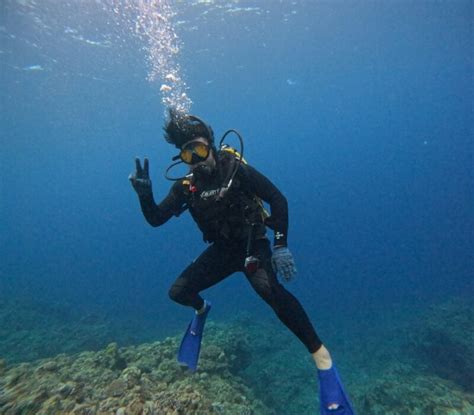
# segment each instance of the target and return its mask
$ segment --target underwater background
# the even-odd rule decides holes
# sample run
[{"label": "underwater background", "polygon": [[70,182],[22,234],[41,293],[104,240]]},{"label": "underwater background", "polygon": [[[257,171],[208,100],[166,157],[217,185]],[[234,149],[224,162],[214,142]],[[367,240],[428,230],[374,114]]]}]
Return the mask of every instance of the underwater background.
[{"label": "underwater background", "polygon": [[[318,333],[333,355],[359,414],[474,414],[474,342],[473,17],[473,1],[121,1],[4,0],[0,4],[1,135],[0,228],[0,413],[87,413],[88,397],[77,398],[79,379],[65,396],[38,394],[38,383],[27,384],[49,359],[63,369],[47,369],[50,381],[68,383],[65,367],[77,374],[82,368],[72,360],[86,352],[105,353],[110,379],[103,381],[104,394],[123,401],[91,413],[144,412],[128,406],[127,393],[110,392],[110,384],[132,366],[151,374],[160,365],[170,405],[147,413],[313,414],[318,412],[316,372],[307,351],[256,295],[242,275],[235,274],[203,294],[214,303],[203,347],[203,368],[193,377],[180,371],[174,361],[175,349],[193,313],[168,299],[168,288],[177,276],[206,246],[187,212],[155,230],[146,223],[127,177],[134,169],[134,158],[148,156],[156,201],[165,196],[172,185],[162,176],[177,151],[163,140],[162,125],[164,120],[163,79],[150,76],[159,54],[153,44],[161,40],[137,34],[137,20],[153,21],[162,6],[172,11],[169,21],[179,47],[170,58],[182,77],[191,112],[210,122],[218,138],[231,127],[243,134],[246,160],[273,181],[288,198],[290,217],[289,244],[298,268],[297,278],[286,286],[302,303]],[[179,398],[213,384],[217,389],[208,406]],[[144,346],[160,348],[162,359],[133,365]],[[222,392],[229,381],[239,385],[247,398],[227,405],[237,394]],[[61,404],[74,396],[75,403],[67,409]],[[211,366],[221,358],[223,366]]]}]

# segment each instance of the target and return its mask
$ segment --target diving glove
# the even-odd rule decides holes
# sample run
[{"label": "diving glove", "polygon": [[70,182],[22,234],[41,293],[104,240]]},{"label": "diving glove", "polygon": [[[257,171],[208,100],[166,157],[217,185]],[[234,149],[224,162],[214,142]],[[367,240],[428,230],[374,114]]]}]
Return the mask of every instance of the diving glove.
[{"label": "diving glove", "polygon": [[152,183],[149,177],[149,163],[147,158],[144,159],[143,169],[139,158],[136,158],[135,161],[136,165],[136,169],[135,173],[129,175],[129,179],[134,189],[139,196],[147,196],[152,195]]},{"label": "diving glove", "polygon": [[285,282],[291,281],[295,276],[297,271],[295,265],[293,255],[287,247],[277,247],[274,251],[271,260],[273,269],[275,273],[280,275]]}]

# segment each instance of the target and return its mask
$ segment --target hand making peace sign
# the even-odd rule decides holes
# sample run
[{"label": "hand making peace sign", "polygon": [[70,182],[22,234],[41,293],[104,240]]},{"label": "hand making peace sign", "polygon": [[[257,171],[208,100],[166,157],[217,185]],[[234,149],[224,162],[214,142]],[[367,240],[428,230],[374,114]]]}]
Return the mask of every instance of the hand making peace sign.
[{"label": "hand making peace sign", "polygon": [[139,158],[136,158],[135,161],[136,165],[136,169],[135,173],[129,175],[129,179],[134,189],[139,196],[152,195],[152,183],[149,177],[149,162],[147,158],[144,158],[143,169]]}]

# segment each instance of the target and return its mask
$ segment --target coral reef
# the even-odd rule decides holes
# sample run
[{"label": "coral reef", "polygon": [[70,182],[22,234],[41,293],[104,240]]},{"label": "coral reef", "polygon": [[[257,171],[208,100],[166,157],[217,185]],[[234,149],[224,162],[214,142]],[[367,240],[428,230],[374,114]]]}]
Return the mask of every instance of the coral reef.
[{"label": "coral reef", "polygon": [[[274,318],[256,320],[254,315],[240,314],[235,321],[223,325],[208,321],[198,372],[192,374],[175,363],[180,337],[169,337],[162,341],[119,348],[114,342],[95,352],[63,353],[51,358],[25,363],[16,363],[3,353],[0,362],[0,414],[155,414],[310,415],[318,412],[318,388],[316,374],[311,358],[299,341]],[[472,387],[474,334],[472,308],[458,300],[435,306],[414,320],[412,311],[402,318],[401,314],[385,315],[382,323],[368,331],[356,326],[354,332],[344,331],[342,322],[338,322],[338,334],[328,337],[328,344],[340,370],[344,383],[358,413],[366,415],[474,415],[474,398]],[[78,322],[75,316],[66,317],[54,307],[48,310],[39,306],[23,312],[21,322],[15,321],[13,312],[5,307],[0,326],[0,344],[10,351],[17,343],[20,357],[32,339],[35,352],[69,351],[81,346],[95,348],[119,328],[105,330],[106,320],[89,317]],[[73,328],[78,330],[78,341],[74,343]],[[65,329],[65,342],[61,343],[60,332]],[[137,337],[144,328],[136,326]],[[47,316],[40,325],[40,317]]]},{"label": "coral reef", "polygon": [[[424,319],[413,321],[411,313],[409,321],[398,322],[396,327],[389,325],[375,337],[367,336],[362,343],[354,345],[346,350],[336,343],[331,349],[340,369],[347,390],[358,413],[366,415],[474,415],[474,395],[465,390],[460,384],[443,378],[439,373],[423,370],[419,359],[415,359],[407,351],[406,339],[408,334],[413,332],[418,325],[428,330]],[[317,395],[318,389],[314,368],[309,355],[305,360],[304,349],[278,324],[256,323],[249,317],[240,321],[240,325],[247,328],[247,336],[251,337],[249,344],[252,362],[237,372],[252,388],[260,399],[279,414],[292,415],[306,415],[318,413]],[[458,316],[451,321],[459,322],[456,329],[450,328],[447,332],[466,329],[470,315],[462,304],[458,303],[452,313]],[[446,310],[446,306],[438,306],[438,310]],[[472,351],[470,356],[464,356],[464,360],[473,357]],[[441,313],[449,318],[451,314]],[[465,341],[470,336],[463,336]]]},{"label": "coral reef", "polygon": [[229,349],[222,348],[222,330],[217,330],[211,326],[206,333],[207,338],[202,354],[199,371],[193,374],[178,365],[175,357],[179,342],[178,338],[168,338],[161,342],[123,348],[118,348],[115,343],[110,344],[103,350],[96,352],[86,352],[70,356],[62,354],[50,359],[45,359],[32,363],[22,363],[8,368],[3,361],[0,365],[0,414],[6,414],[112,414],[122,415],[131,414],[246,414],[273,414],[271,410],[258,400],[240,378],[233,375],[230,370],[236,357],[232,352],[239,349],[228,342]]},{"label": "coral reef", "polygon": [[417,374],[411,366],[398,365],[399,367],[385,372],[381,378],[375,382],[365,394],[359,407],[361,413],[377,415],[423,415],[428,414],[435,415],[467,415],[474,414],[474,395],[465,394],[454,385],[437,377]]},{"label": "coral reef", "polygon": [[415,358],[425,365],[425,370],[442,378],[453,381],[468,392],[474,393],[474,308],[460,299],[454,299],[448,302],[431,307],[417,323],[410,337],[410,347],[414,352]]},{"label": "coral reef", "polygon": [[246,327],[245,334],[249,339],[246,354],[252,360],[245,365],[236,366],[236,373],[250,385],[257,395],[267,406],[275,409],[276,413],[285,415],[296,414],[300,415],[317,413],[317,380],[316,371],[311,358],[302,345],[278,322],[273,323],[261,321],[257,324],[250,315],[242,315],[235,323],[235,327]]}]

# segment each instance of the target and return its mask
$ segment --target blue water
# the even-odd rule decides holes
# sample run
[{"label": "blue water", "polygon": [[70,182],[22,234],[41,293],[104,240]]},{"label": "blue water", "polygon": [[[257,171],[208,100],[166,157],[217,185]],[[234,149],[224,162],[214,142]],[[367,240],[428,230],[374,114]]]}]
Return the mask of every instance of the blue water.
[{"label": "blue water", "polygon": [[[303,304],[322,337],[336,340],[337,324],[329,324],[327,318],[358,331],[361,315],[379,322],[396,310],[433,304],[455,297],[473,298],[474,207],[473,184],[473,13],[471,1],[430,2],[426,1],[378,2],[242,1],[234,5],[184,2],[176,5],[176,29],[183,47],[177,59],[193,100],[192,112],[207,120],[219,137],[227,128],[239,129],[245,140],[245,155],[249,162],[270,178],[288,198],[290,213],[289,246],[295,256],[299,275],[288,287]],[[74,310],[156,322],[156,333],[171,334],[184,328],[190,312],[168,300],[168,288],[184,267],[205,248],[200,235],[187,213],[155,230],[145,222],[127,176],[134,168],[134,156],[149,156],[155,199],[163,198],[171,185],[162,176],[176,150],[162,139],[163,108],[158,84],[147,81],[146,55],[142,42],[98,3],[44,1],[39,4],[6,0],[0,5],[1,137],[0,295],[66,304]],[[224,321],[241,310],[249,311],[258,320],[272,317],[243,277],[236,274],[205,294],[213,300],[215,319]],[[353,342],[364,340],[360,332]]]}]

